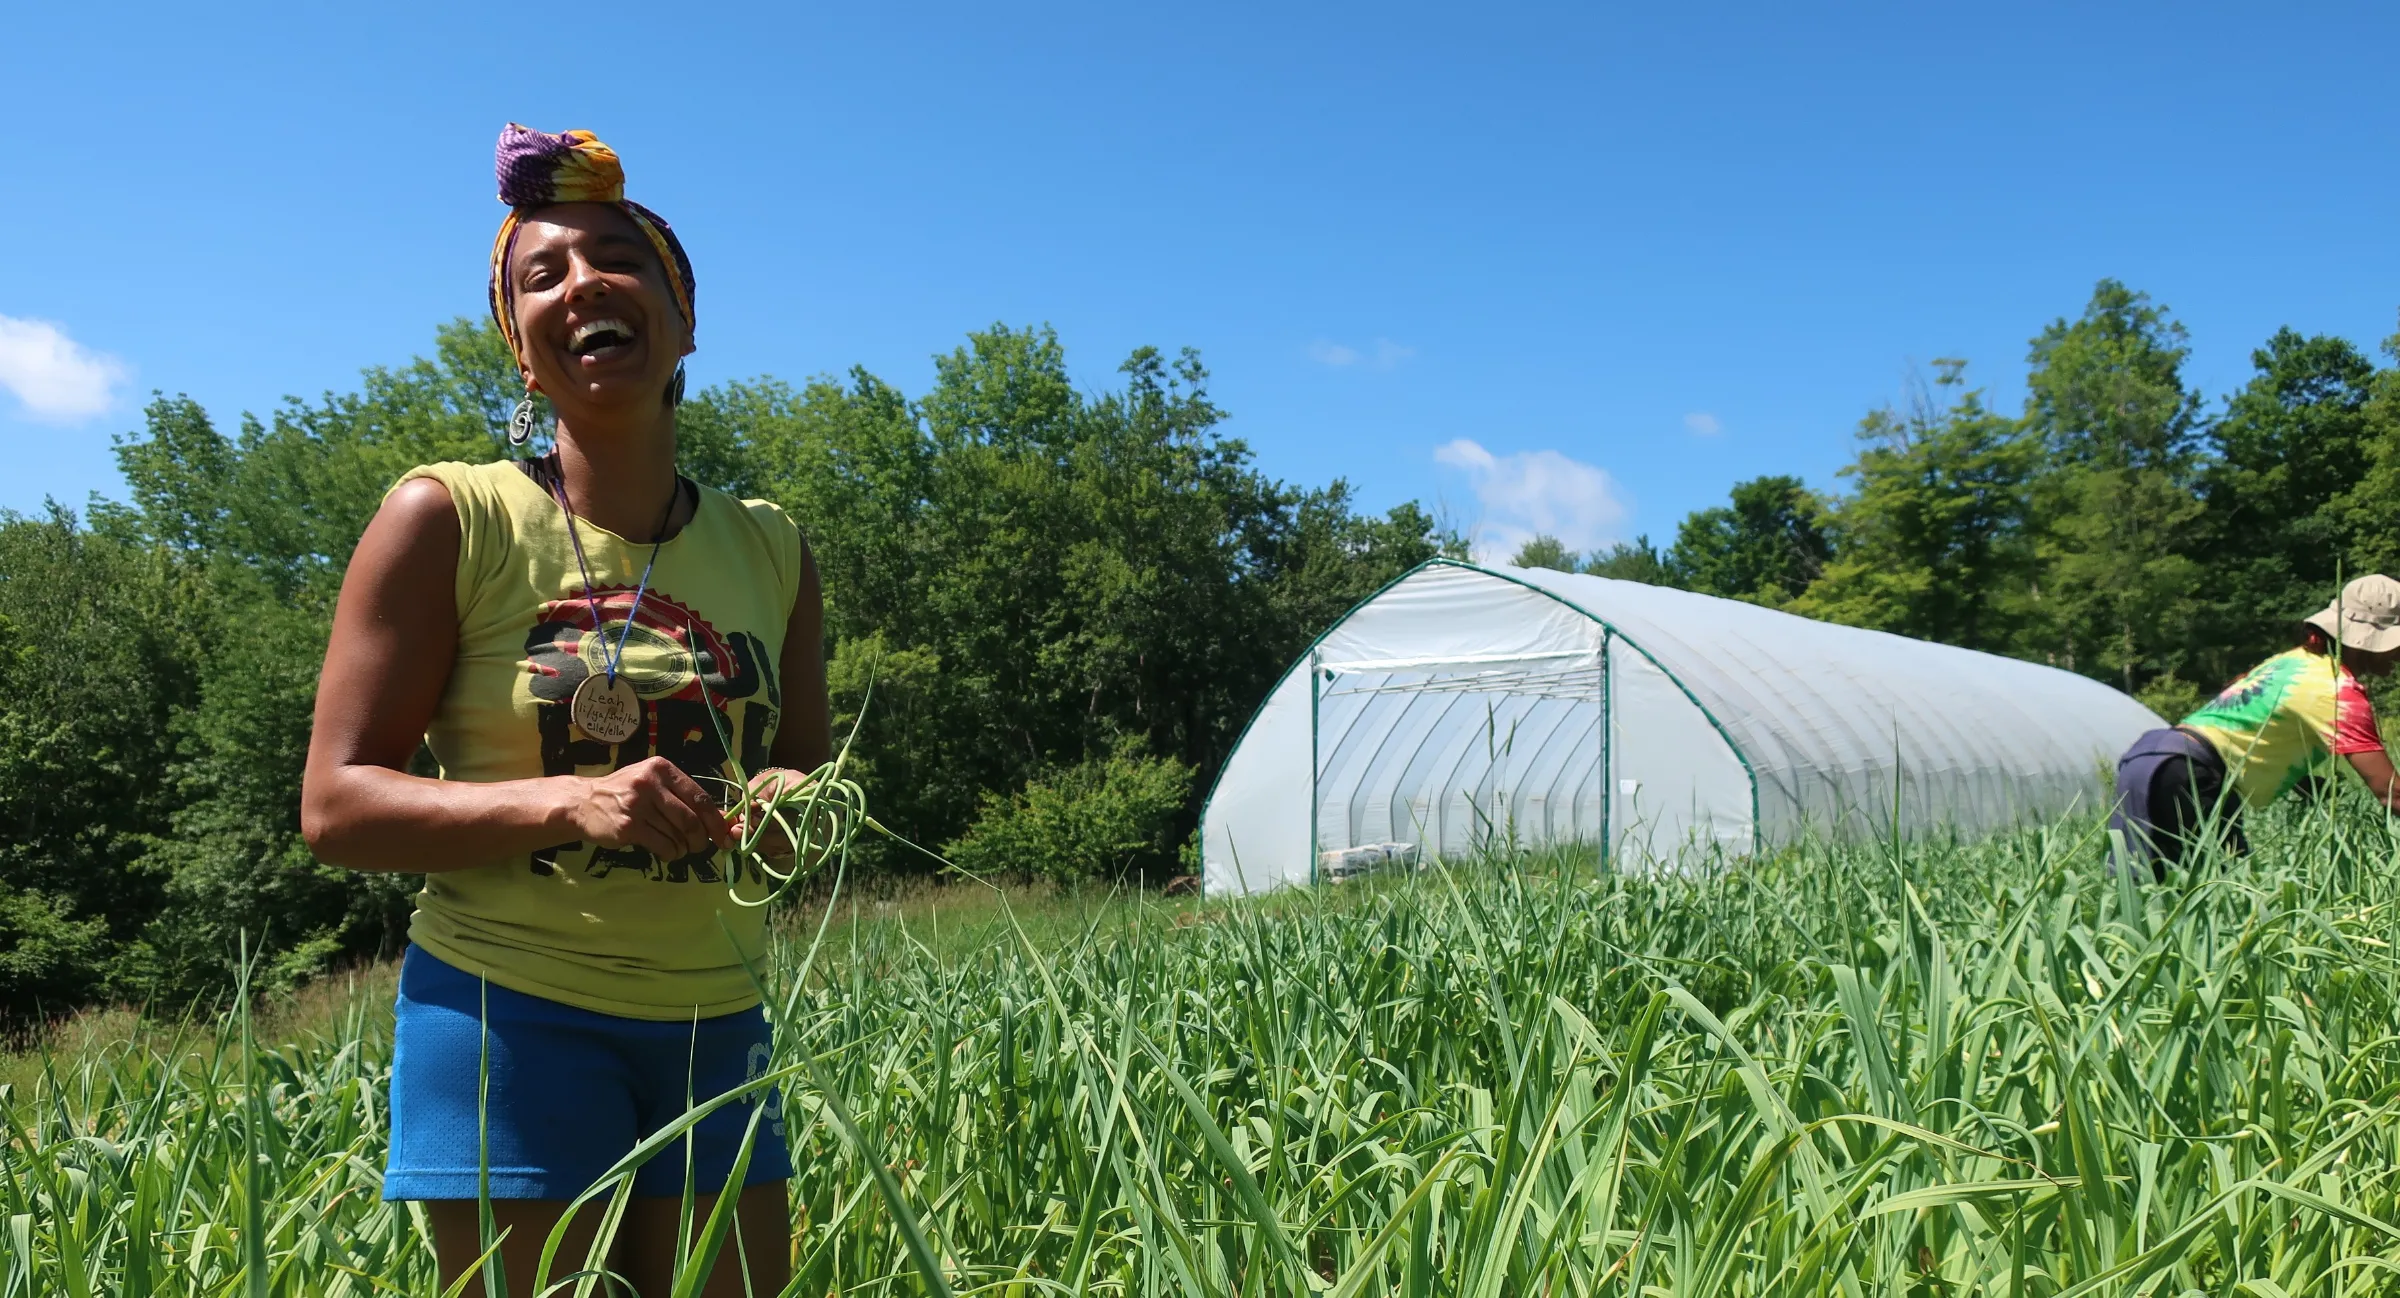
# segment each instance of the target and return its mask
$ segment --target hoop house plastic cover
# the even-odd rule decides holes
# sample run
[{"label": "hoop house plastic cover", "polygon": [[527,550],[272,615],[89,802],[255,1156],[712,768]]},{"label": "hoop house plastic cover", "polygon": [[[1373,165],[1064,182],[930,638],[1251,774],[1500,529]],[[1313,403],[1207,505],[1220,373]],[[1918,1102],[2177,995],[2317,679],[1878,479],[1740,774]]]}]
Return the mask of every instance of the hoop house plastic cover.
[{"label": "hoop house plastic cover", "polygon": [[1459,855],[1496,841],[1601,843],[1614,864],[1639,868],[1749,852],[1809,832],[1851,840],[1890,832],[1975,834],[2097,803],[2116,754],[2161,719],[2116,689],[2070,672],[1959,648],[1815,621],[1727,599],[1585,575],[1434,560],[1409,573],[1343,617],[1277,683],[1238,741],[1203,811],[1204,891],[1220,895],[1309,882],[1351,858],[1411,845],[1427,855]]}]

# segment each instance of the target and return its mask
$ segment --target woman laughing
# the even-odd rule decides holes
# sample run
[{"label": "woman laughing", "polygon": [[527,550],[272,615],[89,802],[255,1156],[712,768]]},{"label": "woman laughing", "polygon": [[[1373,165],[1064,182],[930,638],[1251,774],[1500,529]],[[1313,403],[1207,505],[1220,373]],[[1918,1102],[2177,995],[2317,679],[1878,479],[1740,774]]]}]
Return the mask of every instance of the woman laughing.
[{"label": "woman laughing", "polygon": [[[618,157],[588,132],[548,135],[510,124],[496,150],[504,219],[491,256],[490,307],[526,386],[510,440],[526,441],[538,391],[555,411],[554,450],[539,459],[425,465],[403,476],[366,530],[344,579],[321,680],[303,795],[304,832],[320,859],[353,869],[423,874],[398,993],[386,1198],[424,1203],[444,1285],[472,1270],[465,1293],[482,1294],[479,1197],[491,1198],[507,1286],[528,1294],[542,1247],[570,1201],[688,1108],[764,1075],[773,1050],[747,964],[764,952],[763,911],[733,903],[723,865],[735,831],[707,789],[733,769],[815,771],[830,753],[817,574],[798,530],[777,507],[699,486],[676,472],[677,413],[694,336],[694,272],[669,224],[625,197]],[[669,1293],[687,1170],[702,1222],[747,1150],[735,1229],[705,1294],[777,1293],[787,1281],[789,1159],[775,1086],[718,1108],[634,1173],[632,1205],[607,1255],[607,1268],[644,1298]],[[599,1212],[578,1213],[549,1283],[584,1266]],[[432,779],[409,773],[421,741],[440,767]]]}]

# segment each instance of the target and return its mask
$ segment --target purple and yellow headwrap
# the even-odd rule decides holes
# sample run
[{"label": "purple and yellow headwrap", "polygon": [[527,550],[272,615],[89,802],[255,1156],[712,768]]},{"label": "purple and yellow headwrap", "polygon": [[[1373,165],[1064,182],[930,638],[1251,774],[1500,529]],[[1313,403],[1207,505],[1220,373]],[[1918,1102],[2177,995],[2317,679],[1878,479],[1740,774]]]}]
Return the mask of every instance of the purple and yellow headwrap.
[{"label": "purple and yellow headwrap", "polygon": [[675,301],[689,328],[697,324],[694,312],[695,280],[690,261],[670,225],[648,209],[624,197],[624,173],[618,156],[587,129],[552,135],[511,122],[500,133],[495,153],[500,200],[512,208],[496,235],[491,256],[489,295],[493,317],[514,356],[518,340],[513,313],[514,290],[507,272],[510,254],[523,217],[533,210],[556,203],[579,202],[611,203],[625,211],[654,247],[670,275]]}]

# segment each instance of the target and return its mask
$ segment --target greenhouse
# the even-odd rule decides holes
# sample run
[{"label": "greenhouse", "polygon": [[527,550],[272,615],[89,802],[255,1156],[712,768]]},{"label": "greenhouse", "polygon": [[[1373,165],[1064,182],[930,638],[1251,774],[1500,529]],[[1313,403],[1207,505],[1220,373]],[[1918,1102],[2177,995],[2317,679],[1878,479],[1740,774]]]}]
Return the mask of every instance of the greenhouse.
[{"label": "greenhouse", "polygon": [[1970,836],[2100,803],[2114,759],[2139,733],[2165,723],[2108,684],[2043,665],[1796,616],[1737,601],[1596,576],[1435,560],[1408,573],[1345,615],[1278,681],[1237,742],[1202,812],[1203,890],[1220,896],[1341,877],[1384,861],[1453,858],[1502,845],[1587,844],[1615,868],[1679,867],[1736,857],[1810,834],[1845,840],[1940,833]]}]

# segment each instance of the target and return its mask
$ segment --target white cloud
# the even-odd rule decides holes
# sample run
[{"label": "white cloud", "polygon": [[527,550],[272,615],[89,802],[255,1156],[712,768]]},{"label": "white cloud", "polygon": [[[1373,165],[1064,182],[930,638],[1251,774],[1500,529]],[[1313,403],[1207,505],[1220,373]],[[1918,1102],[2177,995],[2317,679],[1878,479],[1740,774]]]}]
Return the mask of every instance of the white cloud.
[{"label": "white cloud", "polygon": [[1616,528],[1627,512],[1607,471],[1552,450],[1496,455],[1474,440],[1460,438],[1444,444],[1434,451],[1435,463],[1466,478],[1483,514],[1472,530],[1473,550],[1480,561],[1506,562],[1524,542],[1539,533],[1556,537],[1571,550],[1580,552],[1602,547],[1617,538]]},{"label": "white cloud", "polygon": [[1687,431],[1695,436],[1712,437],[1719,435],[1722,431],[1721,421],[1710,412],[1694,412],[1686,414],[1683,418],[1683,423]]},{"label": "white cloud", "polygon": [[1367,349],[1362,349],[1320,338],[1309,345],[1308,352],[1311,359],[1328,366],[1342,368],[1363,364],[1368,368],[1387,371],[1393,369],[1416,354],[1415,348],[1379,336]]},{"label": "white cloud", "polygon": [[0,386],[13,394],[30,417],[47,422],[74,423],[105,413],[114,403],[114,389],[129,377],[129,368],[118,358],[82,347],[51,322],[0,315]]}]

